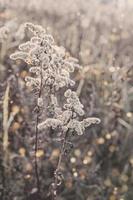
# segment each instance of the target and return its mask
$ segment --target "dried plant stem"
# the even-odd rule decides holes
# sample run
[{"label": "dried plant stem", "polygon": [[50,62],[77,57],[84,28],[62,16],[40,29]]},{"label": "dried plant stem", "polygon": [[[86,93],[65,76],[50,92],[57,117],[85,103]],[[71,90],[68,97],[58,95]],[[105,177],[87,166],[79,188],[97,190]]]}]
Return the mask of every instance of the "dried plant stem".
[{"label": "dried plant stem", "polygon": [[[38,144],[38,137],[39,129],[38,131],[39,117],[39,113],[40,109],[38,105],[37,108],[37,114],[36,119],[35,134],[35,169],[36,179],[37,183],[35,184],[37,184],[38,194],[40,194],[40,183],[39,176],[38,167],[37,158]],[[42,73],[42,65],[41,68],[41,72],[40,77],[41,75],[41,80],[39,92],[38,97],[39,99],[41,97],[42,89],[42,85],[43,87],[42,82],[42,78],[43,80]]]},{"label": "dried plant stem", "polygon": [[5,198],[6,186],[6,180],[5,176],[6,177],[8,173],[8,159],[9,155],[8,148],[8,128],[9,128],[8,124],[8,120],[9,112],[8,114],[9,109],[8,111],[9,101],[9,92],[10,88],[8,83],[7,86],[4,97],[3,104],[3,151],[4,155],[3,158],[3,192],[2,196],[3,195],[2,199],[4,200],[6,197]]},{"label": "dried plant stem", "polygon": [[39,117],[37,112],[36,122],[35,133],[35,170],[36,178],[37,184],[36,182],[37,185],[38,193],[40,193],[40,185],[39,176],[38,167],[37,158],[38,144],[38,128],[37,128],[39,121]]},{"label": "dried plant stem", "polygon": [[84,86],[85,81],[86,80],[82,79],[80,81],[76,92],[78,96],[79,97],[82,91],[83,86]]},{"label": "dried plant stem", "polygon": [[6,50],[6,42],[2,43],[1,44],[1,48],[0,59],[3,63],[4,56],[6,55],[7,48]]},{"label": "dried plant stem", "polygon": [[[11,55],[11,59],[15,60],[20,59],[31,65],[30,72],[33,73],[33,78],[31,73],[31,75],[26,77],[27,86],[32,86],[34,93],[38,92],[37,107],[37,112],[35,130],[35,169],[37,185],[37,194],[41,199],[40,192],[40,184],[39,177],[37,152],[38,150],[38,137],[39,131],[47,129],[51,131],[51,135],[54,131],[59,131],[59,135],[57,135],[61,142],[61,146],[60,153],[57,166],[54,175],[54,180],[51,186],[50,194],[53,198],[55,200],[57,199],[57,191],[58,187],[62,182],[61,164],[64,156],[68,149],[66,149],[68,143],[70,149],[72,145],[71,142],[67,141],[69,136],[73,133],[77,133],[78,135],[82,135],[87,127],[93,124],[97,124],[101,121],[97,118],[87,118],[80,121],[80,116],[85,115],[84,111],[83,106],[78,97],[76,92],[68,88],[74,87],[75,81],[71,80],[70,74],[76,69],[81,69],[78,63],[78,60],[67,55],[65,50],[63,47],[59,47],[55,45],[53,37],[50,35],[46,34],[46,30],[41,27],[41,26],[30,23],[26,23],[25,26],[26,30],[28,28],[31,33],[33,33],[33,37],[28,42],[24,43],[19,46],[19,51]],[[63,102],[58,102],[58,97],[60,89],[66,87],[67,89],[64,94],[65,98]],[[45,117],[44,121],[40,122],[40,118],[42,115],[44,119]],[[43,103],[46,101],[47,107],[44,108]],[[79,36],[82,42],[82,35],[80,32]],[[84,83],[83,81],[80,87],[82,89]],[[81,42],[79,48],[81,51]],[[46,94],[49,99],[46,100]],[[81,22],[79,20],[79,27]]]},{"label": "dried plant stem", "polygon": [[8,145],[8,111],[9,97],[9,85],[8,83],[6,90],[3,102],[3,150],[6,152]]},{"label": "dried plant stem", "polygon": [[[53,194],[53,200],[56,200],[57,198],[57,189],[59,184],[58,183],[58,175],[60,174],[58,174],[60,171],[62,161],[65,151],[65,146],[67,142],[68,137],[69,129],[64,133],[64,137],[62,141],[62,144],[59,157],[56,170],[55,170],[54,174],[54,178],[53,189],[54,189]],[[73,112],[72,114],[72,120],[73,118]],[[68,123],[70,120],[69,118]]]},{"label": "dried plant stem", "polygon": [[65,132],[64,139],[62,140],[62,144],[59,157],[56,170],[55,169],[54,176],[54,180],[53,187],[54,185],[53,190],[54,188],[53,195],[53,200],[56,200],[57,199],[57,195],[58,181],[58,174],[60,171],[61,165],[65,150],[65,146],[67,138],[67,134],[68,132],[69,131]]},{"label": "dried plant stem", "polygon": [[64,154],[66,141],[67,137],[67,132],[66,132],[64,137],[61,149],[59,158],[57,166],[55,173],[59,171],[60,169],[61,164],[62,160]]}]

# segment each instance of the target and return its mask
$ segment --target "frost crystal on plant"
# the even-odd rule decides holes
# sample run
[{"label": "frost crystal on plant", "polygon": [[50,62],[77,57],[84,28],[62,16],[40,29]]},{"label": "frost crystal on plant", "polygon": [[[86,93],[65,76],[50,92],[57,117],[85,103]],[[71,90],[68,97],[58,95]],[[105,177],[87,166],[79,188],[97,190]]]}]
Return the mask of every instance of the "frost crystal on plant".
[{"label": "frost crystal on plant", "polygon": [[81,116],[85,115],[84,114],[83,105],[81,104],[77,95],[76,92],[74,92],[69,89],[69,91],[68,89],[65,93],[65,97],[67,98],[66,102],[67,102],[64,106],[65,109],[69,109],[72,110],[77,114]]},{"label": "frost crystal on plant", "polygon": [[25,61],[28,57],[28,54],[24,52],[16,52],[16,53],[11,55],[10,58],[14,60],[19,59],[21,59]]},{"label": "frost crystal on plant", "polygon": [[92,124],[99,124],[100,123],[100,119],[98,118],[88,118],[84,119],[82,123],[83,123],[84,127],[87,127],[91,125]]},{"label": "frost crystal on plant", "polygon": [[40,107],[44,106],[43,105],[43,98],[41,97],[42,98],[38,98],[37,105]]},{"label": "frost crystal on plant", "polygon": [[38,128],[41,129],[45,129],[51,127],[54,129],[61,125],[62,123],[60,120],[51,118],[49,118],[47,119],[43,122],[38,125]]}]

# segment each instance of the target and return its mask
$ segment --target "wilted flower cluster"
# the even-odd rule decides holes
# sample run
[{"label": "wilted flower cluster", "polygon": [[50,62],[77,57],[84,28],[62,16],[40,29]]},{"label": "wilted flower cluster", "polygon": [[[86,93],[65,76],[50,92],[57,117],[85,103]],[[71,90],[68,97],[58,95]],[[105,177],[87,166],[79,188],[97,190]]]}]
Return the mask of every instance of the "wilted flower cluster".
[{"label": "wilted flower cluster", "polygon": [[[24,60],[26,63],[30,65],[30,69],[31,75],[26,77],[26,84],[32,88],[37,95],[37,106],[39,111],[43,110],[49,112],[45,116],[44,121],[40,122],[39,116],[37,116],[36,127],[36,141],[35,156],[36,154],[37,146],[38,132],[44,129],[49,129],[59,133],[62,139],[62,146],[58,165],[54,175],[55,181],[53,184],[53,191],[52,193],[56,194],[57,188],[57,183],[59,179],[58,173],[60,170],[60,165],[65,149],[66,141],[66,135],[69,135],[69,133],[75,133],[79,135],[83,134],[86,127],[90,126],[92,124],[97,124],[101,121],[97,118],[91,118],[83,119],[84,112],[82,103],[80,101],[76,93],[70,89],[67,89],[64,94],[65,99],[65,103],[59,102],[59,90],[64,87],[69,87],[74,86],[75,82],[71,80],[70,73],[75,71],[73,70],[80,67],[77,60],[71,57],[66,56],[65,50],[63,47],[59,47],[54,44],[54,40],[52,36],[47,34],[46,33],[45,29],[38,25],[34,25],[30,23],[26,23],[24,28],[30,30],[33,35],[29,41],[20,45],[19,48],[21,50],[11,55],[11,58],[15,60],[20,59]],[[45,99],[43,93],[47,93]],[[50,101],[48,104],[44,101]],[[46,107],[50,107],[47,111]]]},{"label": "wilted flower cluster", "polygon": [[[15,60],[18,59],[22,59],[31,66],[29,70],[32,74],[26,77],[26,81],[27,85],[37,89],[39,91],[40,87],[45,88],[43,87],[50,88],[51,96],[51,103],[54,107],[54,113],[52,118],[47,118],[43,123],[38,124],[38,128],[41,129],[51,127],[54,129],[58,127],[62,128],[63,132],[71,129],[75,131],[77,134],[82,135],[85,128],[86,127],[92,124],[101,122],[96,118],[88,118],[82,121],[79,121],[79,116],[83,116],[84,114],[83,106],[79,100],[78,95],[69,88],[64,94],[66,98],[66,102],[61,110],[60,106],[58,104],[58,98],[54,95],[56,91],[65,86],[74,86],[74,81],[70,77],[70,73],[74,71],[75,67],[81,68],[77,63],[77,60],[71,57],[66,57],[65,50],[63,47],[59,47],[54,44],[54,40],[52,36],[47,34],[45,30],[41,26],[30,23],[26,23],[25,26],[26,30],[27,28],[33,33],[33,37],[28,42],[24,43],[19,46],[20,51],[17,52],[11,55],[11,58]],[[43,98],[39,95],[37,104],[41,107],[43,106]],[[36,76],[32,76],[33,73]]]},{"label": "wilted flower cluster", "polygon": [[[97,118],[88,118],[84,119],[81,121],[79,121],[79,117],[84,115],[83,105],[81,103],[76,93],[69,89],[65,92],[64,96],[66,97],[66,102],[64,105],[62,111],[60,108],[59,110],[58,104],[55,104],[55,113],[54,117],[56,118],[49,118],[47,119],[43,122],[38,125],[38,128],[41,129],[45,129],[51,127],[54,129],[57,128],[61,128],[62,130],[62,132],[68,131],[69,130],[77,133],[78,135],[82,135],[86,127],[90,126],[92,124],[96,124],[100,123],[100,120]],[[57,99],[56,100],[57,102]]]},{"label": "wilted flower cluster", "polygon": [[31,67],[29,71],[33,74],[35,74],[35,76],[30,76],[26,77],[26,81],[28,86],[32,86],[37,88],[38,89],[40,88],[40,84],[43,87],[47,87],[51,88],[53,92],[58,90],[63,87],[68,85],[72,86],[74,85],[74,81],[70,79],[70,73],[73,72],[75,67],[80,67],[77,63],[76,64],[77,60],[72,58],[67,58],[63,47],[59,47],[54,44],[54,40],[52,36],[47,34],[46,33],[45,29],[38,25],[34,25],[30,23],[26,23],[25,28],[29,30],[33,33],[33,37],[27,42],[19,46],[20,51],[17,52],[11,55],[11,58],[15,60],[17,59],[21,59],[25,61],[26,63],[30,64]]}]

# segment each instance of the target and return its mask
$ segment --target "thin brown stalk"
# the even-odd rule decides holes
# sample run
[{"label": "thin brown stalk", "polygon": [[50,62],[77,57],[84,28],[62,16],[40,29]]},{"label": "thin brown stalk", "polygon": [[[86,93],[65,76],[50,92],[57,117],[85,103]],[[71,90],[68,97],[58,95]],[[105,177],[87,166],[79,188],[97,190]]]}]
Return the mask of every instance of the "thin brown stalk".
[{"label": "thin brown stalk", "polygon": [[8,168],[8,159],[9,155],[8,148],[8,131],[9,127],[8,124],[9,108],[9,94],[10,88],[8,83],[7,86],[4,97],[3,102],[3,166],[2,170],[3,168],[3,174],[2,172],[3,176],[2,178],[3,180],[3,187],[2,198],[3,200],[7,197],[5,196],[6,194],[6,177],[8,173],[7,166]]},{"label": "thin brown stalk", "polygon": [[8,128],[9,128],[8,124],[8,120],[9,112],[8,113],[9,109],[8,107],[9,105],[9,92],[10,88],[8,83],[5,93],[3,103],[3,145],[4,155],[4,159],[5,163],[3,164],[6,164],[7,159],[8,155],[7,157],[8,151]]},{"label": "thin brown stalk", "polygon": [[53,190],[54,188],[53,194],[54,192],[53,196],[53,200],[56,200],[57,199],[57,195],[58,181],[58,172],[60,172],[61,165],[65,150],[65,146],[67,138],[67,134],[68,132],[69,131],[65,132],[64,139],[62,140],[62,144],[59,157],[56,170],[55,169],[54,176],[54,187]]}]

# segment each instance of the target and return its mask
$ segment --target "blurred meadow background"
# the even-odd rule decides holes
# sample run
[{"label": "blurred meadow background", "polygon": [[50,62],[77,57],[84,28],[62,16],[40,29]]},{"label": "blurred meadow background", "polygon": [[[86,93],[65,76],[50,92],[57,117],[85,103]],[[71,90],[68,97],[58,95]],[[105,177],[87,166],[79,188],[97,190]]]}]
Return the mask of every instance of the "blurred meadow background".
[{"label": "blurred meadow background", "polygon": [[[4,33],[0,30],[0,200],[40,200],[36,198],[36,180],[32,155],[32,151],[34,146],[34,108],[35,102],[31,92],[25,85],[25,77],[29,73],[27,65],[21,61],[13,62],[10,58],[10,54],[17,50],[19,44],[27,40],[23,27],[24,22],[30,22],[41,25],[46,29],[49,34],[52,34],[57,44],[66,48],[67,54],[79,59],[79,63],[83,68],[79,71],[74,73],[73,78],[76,82],[75,89],[80,99],[84,106],[87,117],[99,117],[101,121],[100,125],[87,129],[84,135],[73,137],[73,147],[62,162],[62,168],[64,179],[63,183],[59,189],[58,200],[133,200],[133,0],[127,0],[39,0],[0,0],[0,28],[5,26],[9,30]],[[49,186],[52,180],[59,154],[59,144],[51,139],[39,138],[41,143],[37,153],[42,196],[44,200],[50,199],[47,195]]]}]

